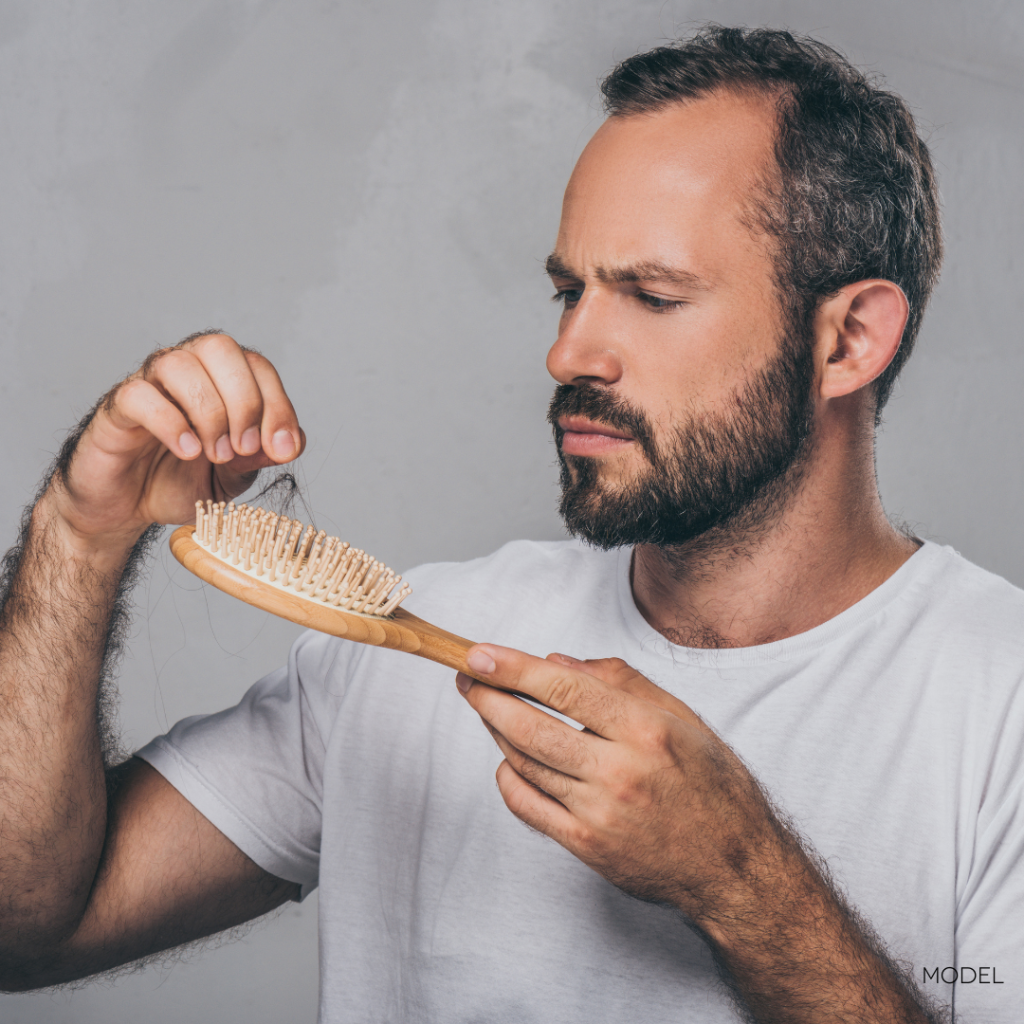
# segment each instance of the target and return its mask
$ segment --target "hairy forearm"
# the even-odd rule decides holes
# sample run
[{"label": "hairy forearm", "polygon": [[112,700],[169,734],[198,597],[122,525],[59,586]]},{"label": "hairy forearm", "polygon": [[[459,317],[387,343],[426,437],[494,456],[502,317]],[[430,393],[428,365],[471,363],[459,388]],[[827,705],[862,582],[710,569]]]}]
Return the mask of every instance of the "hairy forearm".
[{"label": "hairy forearm", "polygon": [[763,1024],[943,1024],[949,1019],[945,1011],[932,1003],[917,989],[908,972],[888,955],[881,941],[833,887],[826,870],[805,853],[794,835],[774,821],[776,842],[754,870],[747,873],[747,883],[733,900],[725,900],[698,924],[710,943],[723,976],[752,1021]]},{"label": "hairy forearm", "polygon": [[104,730],[100,710],[103,673],[118,640],[118,601],[136,544],[134,536],[88,545],[68,531],[56,510],[54,483],[36,504],[18,546],[5,557],[5,591],[0,609],[0,944],[0,969],[46,951],[71,932],[85,909],[104,844],[107,801],[104,768]]}]

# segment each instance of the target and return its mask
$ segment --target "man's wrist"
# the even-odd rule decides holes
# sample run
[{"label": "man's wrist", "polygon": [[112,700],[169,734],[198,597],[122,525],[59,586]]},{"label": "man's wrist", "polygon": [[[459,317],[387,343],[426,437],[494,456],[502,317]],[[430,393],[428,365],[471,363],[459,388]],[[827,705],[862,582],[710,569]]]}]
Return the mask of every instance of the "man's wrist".
[{"label": "man's wrist", "polygon": [[71,566],[75,565],[86,566],[97,572],[121,572],[131,552],[147,529],[146,525],[129,527],[122,530],[92,533],[81,528],[65,512],[64,507],[68,500],[67,496],[56,493],[57,484],[52,484],[33,508],[31,532],[38,542],[49,548],[48,554]]},{"label": "man's wrist", "polygon": [[794,837],[788,835],[780,825],[755,842],[751,836],[750,845],[735,859],[743,864],[732,878],[716,887],[713,896],[702,901],[698,912],[693,916],[694,922],[724,956],[741,956],[770,933],[779,942],[789,931],[795,936],[805,936],[819,924],[840,911],[833,892]]}]

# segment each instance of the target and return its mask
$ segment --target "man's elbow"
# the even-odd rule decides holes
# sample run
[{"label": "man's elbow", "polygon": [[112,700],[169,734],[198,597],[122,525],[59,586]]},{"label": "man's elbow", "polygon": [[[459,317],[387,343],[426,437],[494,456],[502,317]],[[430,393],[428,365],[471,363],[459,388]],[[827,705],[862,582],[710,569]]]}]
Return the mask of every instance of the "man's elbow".
[{"label": "man's elbow", "polygon": [[13,953],[4,949],[0,954],[0,992],[9,993],[25,992],[54,985],[65,979],[60,978],[55,969],[60,958],[52,952],[27,955]]},{"label": "man's elbow", "polygon": [[73,944],[83,917],[79,912],[73,919],[67,917],[47,921],[35,920],[30,923],[0,921],[0,992],[14,993],[49,987],[80,977],[90,972],[73,970]]}]

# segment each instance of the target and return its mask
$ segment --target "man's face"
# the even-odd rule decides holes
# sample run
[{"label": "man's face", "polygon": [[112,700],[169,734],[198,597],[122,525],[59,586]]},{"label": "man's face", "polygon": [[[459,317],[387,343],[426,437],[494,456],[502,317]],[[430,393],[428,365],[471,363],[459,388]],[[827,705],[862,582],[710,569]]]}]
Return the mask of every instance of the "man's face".
[{"label": "man's face", "polygon": [[580,159],[567,188],[558,240],[548,268],[564,306],[557,341],[548,355],[548,369],[560,383],[550,408],[563,469],[563,513],[570,530],[602,546],[632,543],[679,544],[725,522],[748,530],[764,524],[784,499],[810,432],[813,373],[809,339],[791,337],[775,290],[770,241],[751,225],[756,189],[772,165],[773,119],[767,101],[723,93],[647,115],[610,119],[597,132]]}]

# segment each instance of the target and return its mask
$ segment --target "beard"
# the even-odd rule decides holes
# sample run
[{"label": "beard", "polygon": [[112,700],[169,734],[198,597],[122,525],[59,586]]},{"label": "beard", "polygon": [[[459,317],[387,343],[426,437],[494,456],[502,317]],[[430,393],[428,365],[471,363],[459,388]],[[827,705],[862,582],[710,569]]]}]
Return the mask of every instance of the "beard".
[{"label": "beard", "polygon": [[[683,546],[702,537],[749,537],[766,529],[776,519],[799,482],[812,437],[812,398],[813,366],[810,345],[785,338],[777,355],[732,394],[732,413],[692,415],[686,422],[676,425],[665,442],[659,443],[647,414],[617,396],[608,385],[558,385],[548,410],[560,462],[561,514],[569,533],[603,550],[626,545]],[[603,482],[597,459],[563,454],[559,416],[581,416],[629,433],[644,456],[645,466],[630,480],[616,486]]]}]

